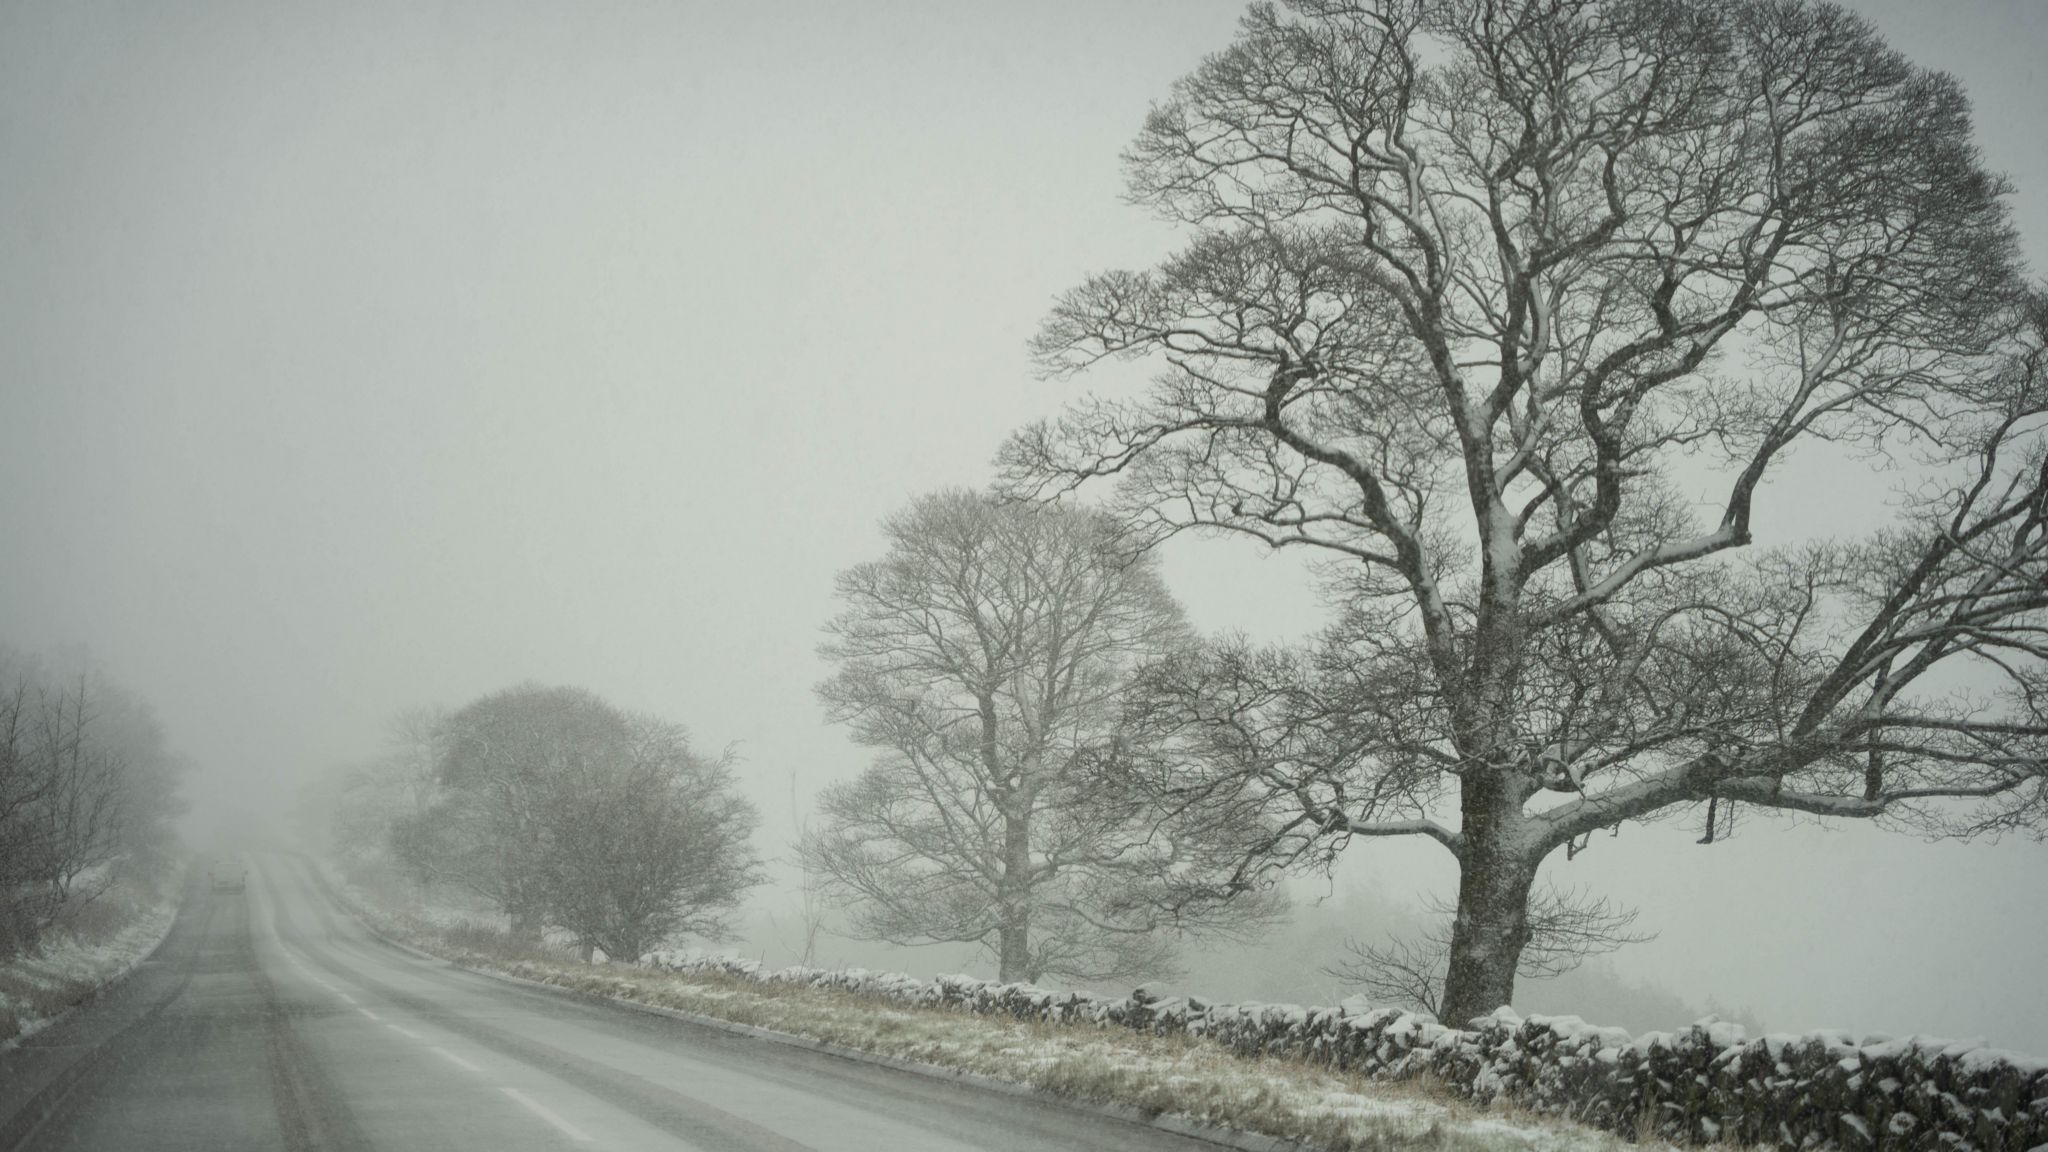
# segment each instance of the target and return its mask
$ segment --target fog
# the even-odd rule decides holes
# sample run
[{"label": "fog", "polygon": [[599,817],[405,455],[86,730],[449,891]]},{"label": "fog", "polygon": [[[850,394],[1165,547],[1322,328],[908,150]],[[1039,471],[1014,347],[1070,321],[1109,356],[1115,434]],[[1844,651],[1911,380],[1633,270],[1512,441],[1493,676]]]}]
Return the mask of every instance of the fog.
[{"label": "fog", "polygon": [[[826,722],[812,694],[835,571],[879,554],[878,520],[917,492],[986,482],[1001,437],[1076,392],[1034,379],[1024,346],[1053,296],[1092,271],[1156,260],[1172,233],[1122,200],[1118,153],[1174,79],[1230,39],[1238,3],[504,4],[4,4],[0,15],[0,639],[27,650],[82,650],[157,708],[172,744],[192,760],[190,840],[279,829],[300,781],[376,750],[387,717],[410,704],[455,704],[522,680],[574,685],[687,724],[703,747],[736,746],[767,854],[780,855],[820,786],[855,773],[868,755]],[[1710,849],[1692,828],[1629,825],[1556,870],[1639,908],[1658,939],[1614,954],[1613,972],[1696,1005],[1745,1009],[1774,1029],[1826,1027],[1971,1036],[2047,1054],[2048,847],[2022,838],[1962,844],[1757,816]],[[2031,0],[1853,0],[1906,54],[1965,81],[1989,165],[2013,176],[2015,218],[2036,269],[2048,264],[2048,157],[2039,144],[2048,8]],[[1297,924],[1257,961],[1199,955],[1187,982],[1219,996],[1323,992],[1316,951],[1451,884],[1450,860],[1434,844],[1355,843],[1332,878],[1297,884]],[[1325,616],[1302,566],[1234,542],[1183,540],[1169,546],[1167,577],[1199,627],[1286,640]],[[1864,461],[1810,457],[1773,475],[1756,534],[1760,546],[1883,524],[1888,508]],[[785,889],[760,889],[741,948],[786,961]],[[826,957],[928,970],[967,962],[957,950],[891,951],[835,939]]]}]

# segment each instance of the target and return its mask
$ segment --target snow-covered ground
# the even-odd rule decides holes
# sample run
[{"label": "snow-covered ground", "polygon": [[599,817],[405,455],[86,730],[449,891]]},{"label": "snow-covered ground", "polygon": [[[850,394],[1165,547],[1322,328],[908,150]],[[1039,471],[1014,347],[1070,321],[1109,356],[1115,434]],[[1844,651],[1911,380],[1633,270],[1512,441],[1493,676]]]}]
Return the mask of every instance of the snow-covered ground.
[{"label": "snow-covered ground", "polygon": [[849,1048],[889,1058],[1028,1086],[1049,1095],[1104,1104],[1330,1149],[1429,1147],[1490,1152],[1615,1151],[1632,1145],[1613,1135],[1506,1106],[1477,1108],[1419,1083],[1387,1083],[1286,1059],[1239,1057],[1214,1042],[1120,1030],[1079,1029],[886,1003],[851,993],[622,965],[582,965],[572,958],[492,946],[485,933],[449,914],[407,915],[373,907],[356,891],[350,901],[379,931],[467,965],[573,990],[657,1006]]},{"label": "snow-covered ground", "polygon": [[119,890],[100,897],[109,903],[88,918],[92,926],[52,931],[36,953],[0,963],[0,1048],[6,1048],[39,1031],[126,974],[160,945],[176,918],[181,884],[166,882],[162,899],[150,899]]}]

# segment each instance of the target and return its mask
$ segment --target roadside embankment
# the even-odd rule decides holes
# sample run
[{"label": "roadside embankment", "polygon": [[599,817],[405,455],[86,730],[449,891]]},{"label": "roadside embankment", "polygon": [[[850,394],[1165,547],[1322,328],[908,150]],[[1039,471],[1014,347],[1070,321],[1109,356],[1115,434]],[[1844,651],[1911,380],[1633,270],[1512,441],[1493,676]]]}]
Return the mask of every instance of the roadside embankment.
[{"label": "roadside embankment", "polygon": [[175,920],[186,888],[181,871],[150,886],[124,880],[66,912],[31,952],[0,961],[0,1048],[10,1046],[50,1025],[67,1012],[92,999],[129,974],[161,944]]}]

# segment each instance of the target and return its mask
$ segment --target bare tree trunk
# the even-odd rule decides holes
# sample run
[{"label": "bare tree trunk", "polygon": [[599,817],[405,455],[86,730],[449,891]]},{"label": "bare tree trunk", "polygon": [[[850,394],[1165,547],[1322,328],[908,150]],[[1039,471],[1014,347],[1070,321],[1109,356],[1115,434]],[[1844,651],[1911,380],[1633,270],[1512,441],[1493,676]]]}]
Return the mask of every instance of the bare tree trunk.
[{"label": "bare tree trunk", "polygon": [[1030,887],[1030,819],[1028,810],[1005,817],[1004,865],[1001,888],[998,955],[999,979],[1005,982],[1028,982],[1033,976],[1029,943],[1031,914]]},{"label": "bare tree trunk", "polygon": [[1522,842],[1521,797],[1497,775],[1489,773],[1467,780],[1462,798],[1463,820],[1459,892],[1440,1016],[1444,1023],[1458,1028],[1511,1002],[1520,958],[1531,936],[1528,916],[1530,895],[1539,861]]}]

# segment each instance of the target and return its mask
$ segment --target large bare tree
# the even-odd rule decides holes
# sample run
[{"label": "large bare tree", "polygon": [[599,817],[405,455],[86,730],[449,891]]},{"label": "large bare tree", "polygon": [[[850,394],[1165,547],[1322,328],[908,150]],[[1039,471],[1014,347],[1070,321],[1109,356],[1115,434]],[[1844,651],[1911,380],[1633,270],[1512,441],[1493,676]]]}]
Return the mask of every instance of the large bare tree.
[{"label": "large bare tree", "polygon": [[[1127,153],[1132,197],[1193,229],[1187,247],[1150,271],[1101,274],[1061,299],[1036,344],[1052,374],[1135,356],[1160,368],[1149,391],[1096,398],[1017,435],[1004,451],[1006,485],[1043,496],[1112,476],[1120,510],[1166,531],[1201,528],[1320,554],[1342,611],[1321,644],[1297,653],[1227,646],[1155,670],[1146,721],[1185,744],[1182,765],[1150,782],[1175,803],[1264,819],[1268,835],[1246,846],[1242,882],[1277,864],[1323,861],[1355,837],[1428,836],[1461,868],[1441,1005],[1447,1019],[1466,1020],[1510,1000],[1540,863],[1618,821],[1703,808],[1709,834],[1734,803],[1960,833],[2041,820],[2044,563],[2041,308],[2026,299],[1999,180],[1981,167],[1956,81],[1914,66],[1840,6],[1805,0],[1301,0],[1251,8],[1234,43],[1179,82]],[[1901,479],[1896,523],[1872,537],[1748,551],[1760,502],[1802,498],[1765,478],[1796,449],[1819,442]]]},{"label": "large bare tree", "polygon": [[899,943],[974,942],[992,952],[1004,980],[1036,980],[1046,975],[1102,979],[1160,972],[1170,962],[1169,928],[1229,928],[1259,911],[1218,902],[1231,861],[1169,825],[1154,830],[1138,797],[1100,785],[1093,772],[1120,735],[1121,697],[1137,668],[1186,646],[1191,636],[1150,555],[1111,517],[1084,511],[997,503],[978,493],[952,491],[924,497],[885,522],[888,554],[839,575],[841,614],[830,623],[824,653],[838,671],[818,689],[832,716],[881,755],[863,774],[822,794],[820,821],[806,832],[799,848],[806,866],[850,898],[853,932]]}]

